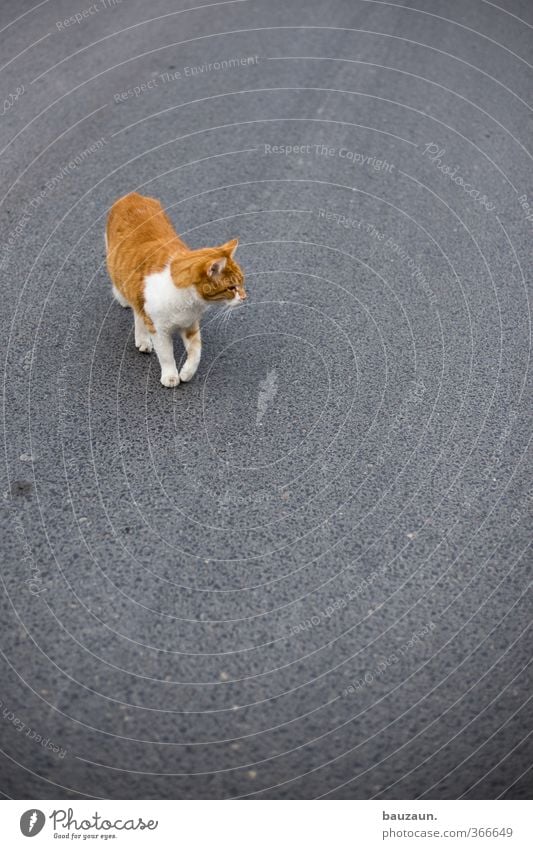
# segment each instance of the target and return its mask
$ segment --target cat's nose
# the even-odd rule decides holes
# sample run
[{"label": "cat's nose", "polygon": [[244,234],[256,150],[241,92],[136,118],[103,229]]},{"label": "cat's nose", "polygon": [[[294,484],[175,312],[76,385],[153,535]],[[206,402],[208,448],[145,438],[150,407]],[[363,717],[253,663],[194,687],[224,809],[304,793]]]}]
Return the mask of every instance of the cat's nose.
[{"label": "cat's nose", "polygon": [[245,290],[243,289],[239,289],[238,292],[238,294],[241,300],[246,300],[247,296],[247,294]]}]

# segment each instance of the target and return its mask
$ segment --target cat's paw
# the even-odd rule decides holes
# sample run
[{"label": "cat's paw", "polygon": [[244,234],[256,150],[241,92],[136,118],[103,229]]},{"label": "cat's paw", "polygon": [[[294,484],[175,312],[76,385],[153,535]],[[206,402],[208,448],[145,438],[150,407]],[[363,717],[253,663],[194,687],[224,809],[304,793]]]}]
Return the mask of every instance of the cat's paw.
[{"label": "cat's paw", "polygon": [[176,369],[175,371],[171,371],[162,373],[161,378],[161,382],[164,386],[169,388],[177,386],[180,382],[180,378]]},{"label": "cat's paw", "polygon": [[179,374],[180,380],[183,382],[187,382],[191,380],[194,376],[198,367],[193,366],[191,367],[187,362],[182,368]]},{"label": "cat's paw", "polygon": [[141,339],[140,341],[136,341],[135,344],[139,351],[143,353],[151,353],[153,350],[153,342],[149,339]]}]

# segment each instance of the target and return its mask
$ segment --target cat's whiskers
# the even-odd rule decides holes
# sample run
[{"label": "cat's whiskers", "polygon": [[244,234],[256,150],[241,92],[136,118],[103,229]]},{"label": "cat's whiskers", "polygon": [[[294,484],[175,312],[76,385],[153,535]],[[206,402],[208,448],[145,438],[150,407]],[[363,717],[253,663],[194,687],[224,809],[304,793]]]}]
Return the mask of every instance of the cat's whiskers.
[{"label": "cat's whiskers", "polygon": [[228,320],[229,320],[229,318],[233,312],[234,307],[233,306],[231,302],[230,303],[226,308],[224,312],[224,319],[226,324]]},{"label": "cat's whiskers", "polygon": [[222,322],[222,326],[224,330],[225,333],[226,331],[226,326],[228,323],[230,317],[233,310],[231,303],[230,305],[226,307],[223,311]]},{"label": "cat's whiskers", "polygon": [[218,332],[222,329],[225,312],[225,308],[217,309],[211,322],[210,323],[215,331]]},{"label": "cat's whiskers", "polygon": [[218,310],[218,314],[219,322],[222,325],[224,323],[224,319],[228,308],[225,306]]}]

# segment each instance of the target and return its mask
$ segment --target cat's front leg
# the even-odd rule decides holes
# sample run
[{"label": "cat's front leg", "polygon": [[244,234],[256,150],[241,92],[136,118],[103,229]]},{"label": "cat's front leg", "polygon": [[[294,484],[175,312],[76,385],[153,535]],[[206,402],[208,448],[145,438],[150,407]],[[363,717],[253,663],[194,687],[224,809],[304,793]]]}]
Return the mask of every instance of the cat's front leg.
[{"label": "cat's front leg", "polygon": [[167,387],[173,387],[178,385],[180,380],[174,357],[172,335],[167,329],[156,328],[156,333],[152,334],[152,338],[155,351],[158,357],[161,368],[161,383]]},{"label": "cat's front leg", "polygon": [[187,354],[187,359],[180,372],[180,380],[186,382],[191,380],[198,368],[200,362],[202,346],[199,322],[198,321],[180,332]]}]

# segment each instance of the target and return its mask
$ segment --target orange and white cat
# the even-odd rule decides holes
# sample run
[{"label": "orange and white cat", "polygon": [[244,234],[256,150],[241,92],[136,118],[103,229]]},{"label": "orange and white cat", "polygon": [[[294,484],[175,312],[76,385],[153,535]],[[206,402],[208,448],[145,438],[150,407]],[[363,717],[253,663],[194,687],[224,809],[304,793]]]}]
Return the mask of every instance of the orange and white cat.
[{"label": "orange and white cat", "polygon": [[[233,258],[238,245],[237,238],[214,248],[189,249],[179,237],[159,201],[131,192],[115,202],[109,212],[106,231],[107,265],[115,298],[124,307],[131,307],[134,315],[135,344],[139,351],[148,353],[155,349],[161,368],[161,383],[167,387],[177,386],[180,381],[189,381],[197,371],[201,355],[200,319],[207,306],[217,301],[233,307],[246,299],[243,272]],[[179,374],[175,363],[172,335],[178,329],[187,353],[187,359]]]}]

